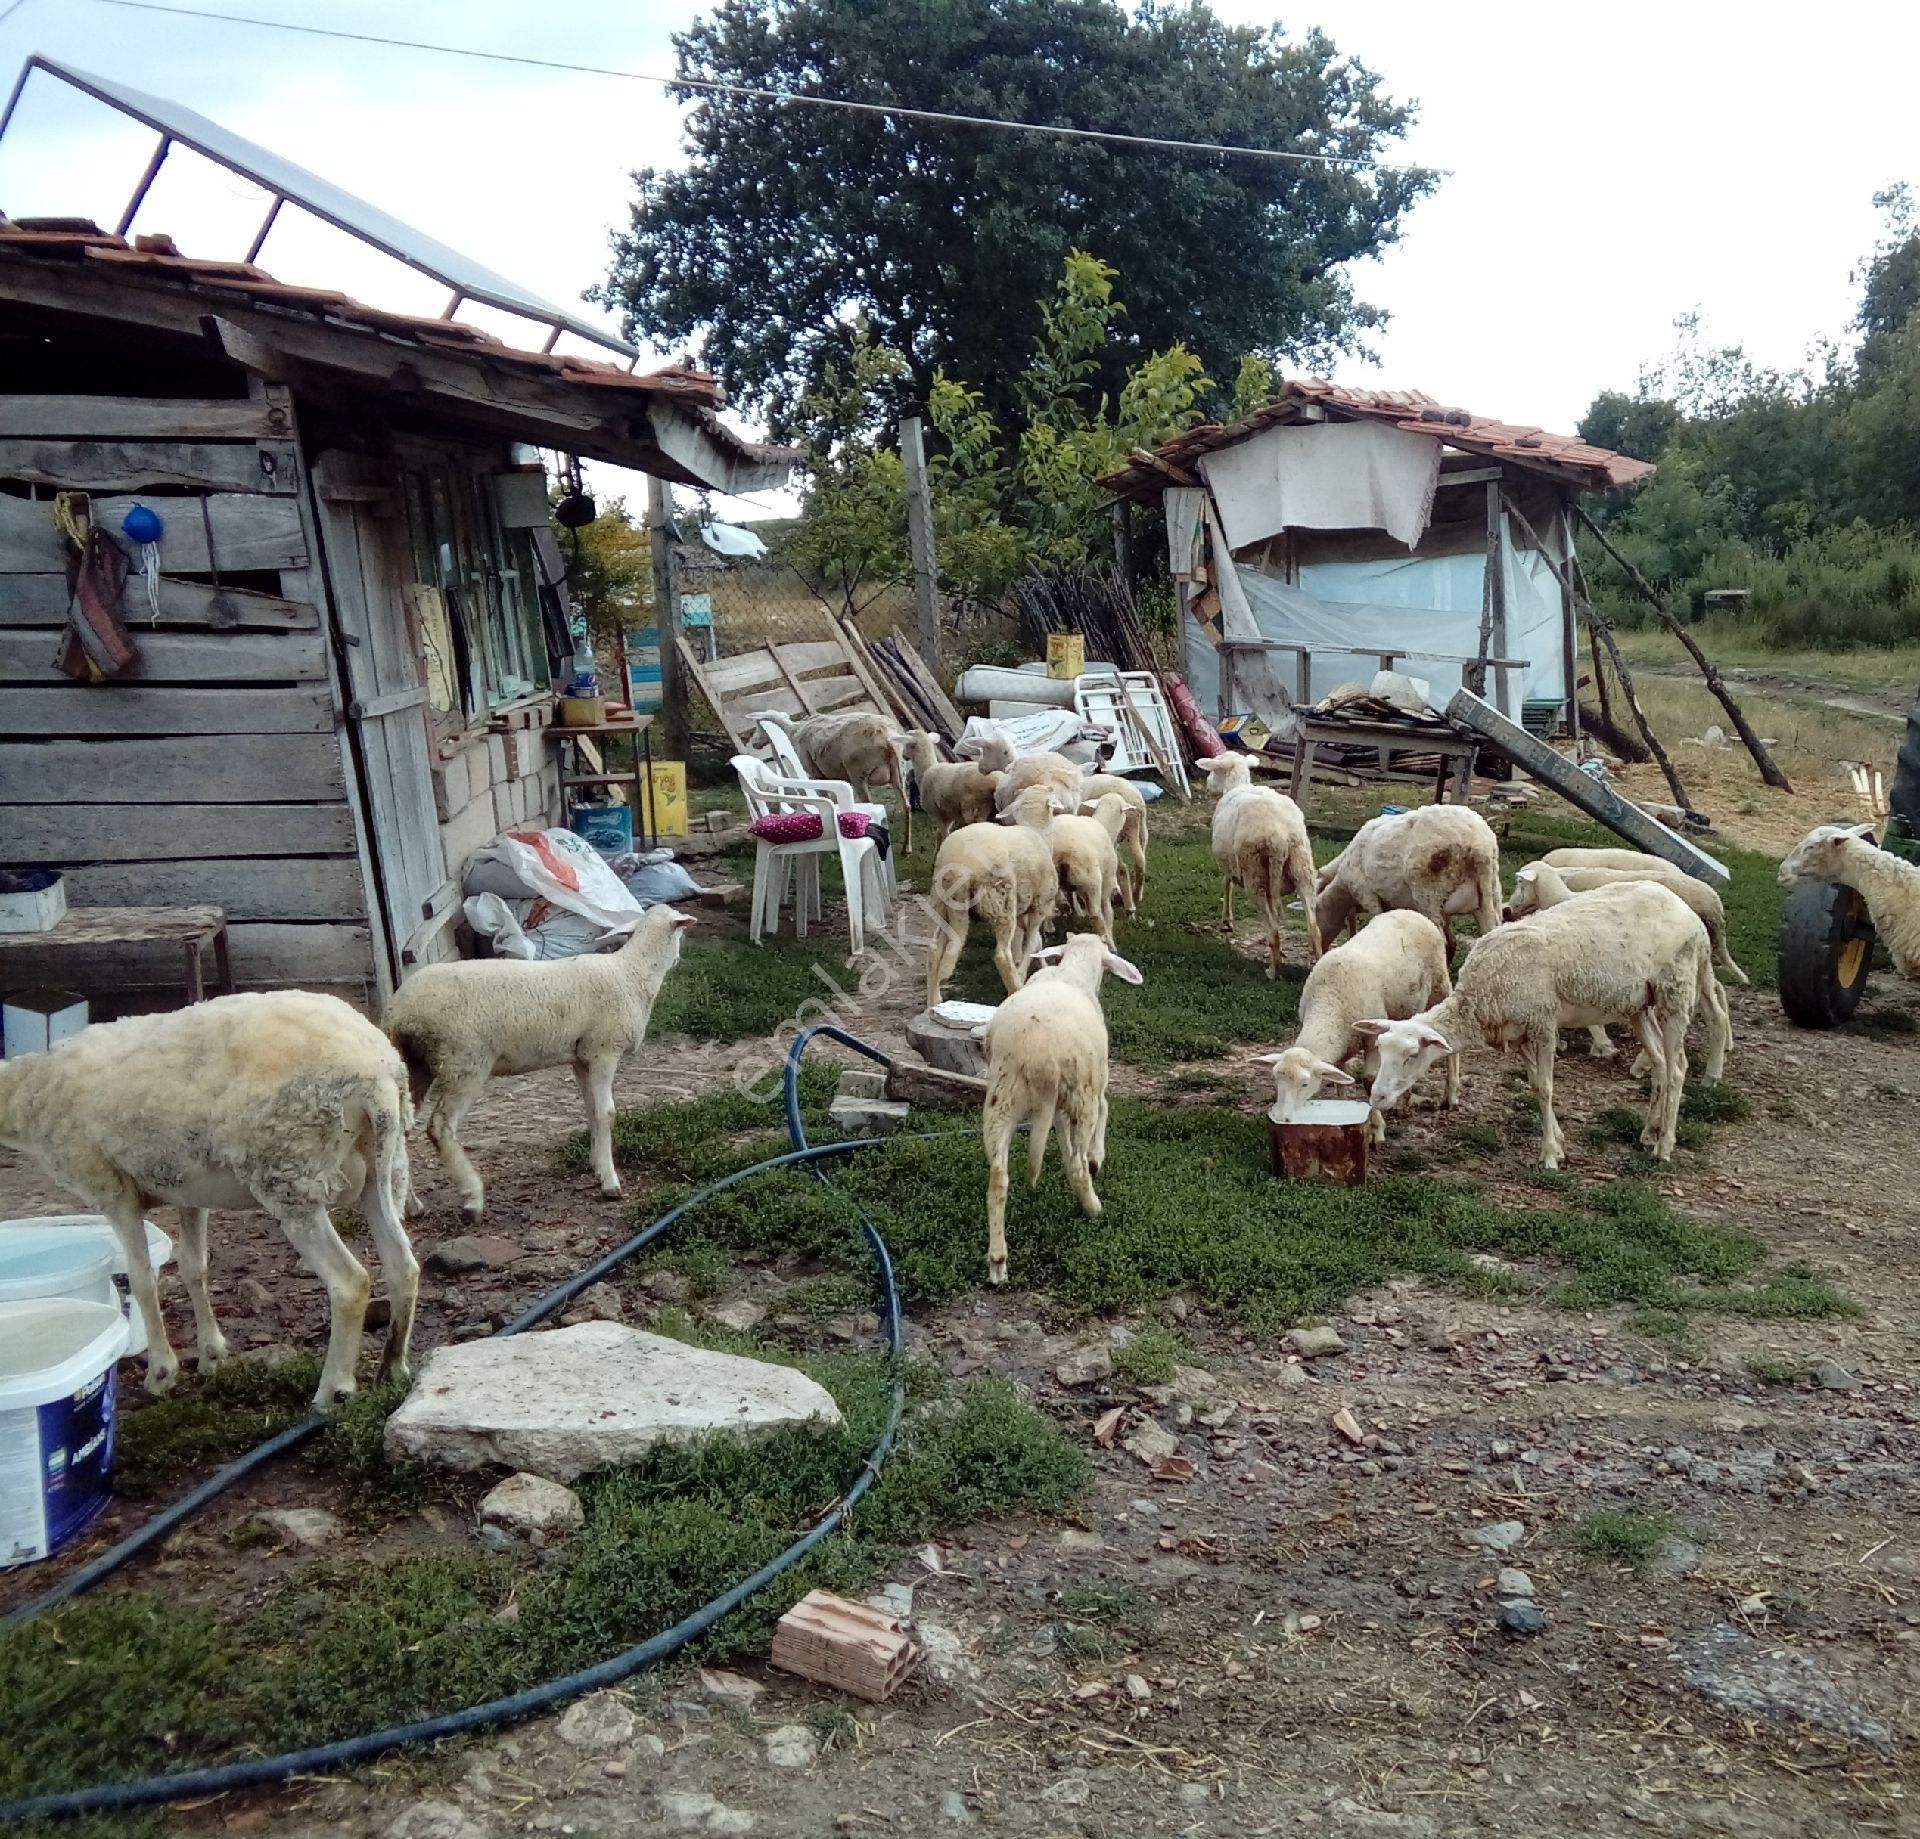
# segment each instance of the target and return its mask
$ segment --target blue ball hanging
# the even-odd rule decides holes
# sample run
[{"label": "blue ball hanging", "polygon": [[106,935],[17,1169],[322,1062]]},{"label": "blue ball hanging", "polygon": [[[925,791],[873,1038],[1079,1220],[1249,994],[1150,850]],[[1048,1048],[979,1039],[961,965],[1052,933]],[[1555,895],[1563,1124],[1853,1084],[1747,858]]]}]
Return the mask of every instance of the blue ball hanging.
[{"label": "blue ball hanging", "polygon": [[162,537],[164,526],[160,517],[151,509],[140,503],[135,503],[123,518],[122,531],[133,541],[140,544],[157,543]]}]

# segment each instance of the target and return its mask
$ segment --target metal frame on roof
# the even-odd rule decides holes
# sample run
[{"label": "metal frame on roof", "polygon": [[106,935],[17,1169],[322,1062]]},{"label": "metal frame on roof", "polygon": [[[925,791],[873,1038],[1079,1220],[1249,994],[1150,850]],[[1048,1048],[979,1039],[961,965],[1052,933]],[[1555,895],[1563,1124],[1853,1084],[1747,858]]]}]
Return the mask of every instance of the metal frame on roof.
[{"label": "metal frame on roof", "polygon": [[174,143],[181,144],[269,192],[271,203],[243,259],[254,262],[287,202],[453,290],[441,317],[451,320],[461,305],[470,300],[549,327],[544,350],[551,351],[564,331],[637,362],[640,354],[634,345],[538,296],[317,175],[179,105],[35,53],[26,59],[0,117],[0,137],[3,141],[29,76],[37,69],[156,131],[159,141],[115,228],[125,237]]}]

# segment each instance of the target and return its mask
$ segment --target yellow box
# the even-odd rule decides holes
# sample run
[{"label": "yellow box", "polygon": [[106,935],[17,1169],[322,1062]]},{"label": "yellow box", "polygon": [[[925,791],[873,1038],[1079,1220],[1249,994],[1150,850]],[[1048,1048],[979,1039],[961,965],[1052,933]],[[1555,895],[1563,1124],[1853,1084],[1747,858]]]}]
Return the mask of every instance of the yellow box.
[{"label": "yellow box", "polygon": [[1073,680],[1085,672],[1085,641],[1082,633],[1055,633],[1048,634],[1047,649],[1047,674],[1049,678],[1059,680]]},{"label": "yellow box", "polygon": [[646,828],[657,837],[685,837],[688,833],[687,771],[684,763],[676,761],[654,761],[649,768],[648,804]]}]

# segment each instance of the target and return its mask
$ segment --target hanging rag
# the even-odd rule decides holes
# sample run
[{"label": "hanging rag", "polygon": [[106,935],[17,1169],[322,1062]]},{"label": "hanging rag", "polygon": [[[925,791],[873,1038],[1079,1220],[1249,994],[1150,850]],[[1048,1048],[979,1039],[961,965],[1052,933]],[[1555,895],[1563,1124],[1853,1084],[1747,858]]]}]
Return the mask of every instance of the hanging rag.
[{"label": "hanging rag", "polygon": [[93,524],[77,522],[70,509],[56,499],[56,520],[61,526],[69,598],[67,620],[53,664],[64,675],[78,682],[97,683],[119,675],[135,662],[139,655],[120,614],[130,564],[126,555],[108,534]]}]

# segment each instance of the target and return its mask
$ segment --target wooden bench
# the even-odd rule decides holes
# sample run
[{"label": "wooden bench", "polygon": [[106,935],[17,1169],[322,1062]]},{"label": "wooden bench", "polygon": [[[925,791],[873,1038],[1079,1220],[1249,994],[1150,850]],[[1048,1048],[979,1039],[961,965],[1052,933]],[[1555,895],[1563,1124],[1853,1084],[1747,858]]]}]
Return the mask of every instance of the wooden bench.
[{"label": "wooden bench", "polygon": [[197,1003],[206,997],[202,950],[211,943],[220,993],[231,994],[234,988],[226,915],[219,906],[188,907],[71,907],[53,928],[41,932],[0,933],[0,986],[14,983],[13,966],[22,965],[23,982],[61,981],[59,965],[84,959],[86,953],[105,947],[138,946],[170,947],[183,953],[187,1003]]}]

